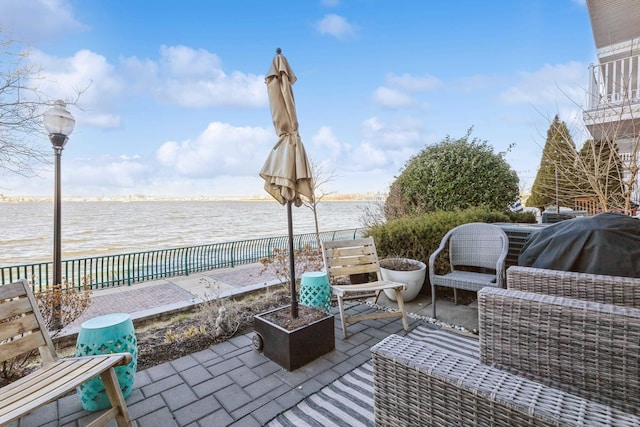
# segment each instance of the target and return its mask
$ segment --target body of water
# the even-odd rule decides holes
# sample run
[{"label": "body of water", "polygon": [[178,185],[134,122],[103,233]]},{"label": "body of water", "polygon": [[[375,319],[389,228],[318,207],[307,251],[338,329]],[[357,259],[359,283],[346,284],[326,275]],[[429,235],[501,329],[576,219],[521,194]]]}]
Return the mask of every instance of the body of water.
[{"label": "body of water", "polygon": [[[274,201],[143,201],[121,202],[83,202],[63,201],[62,206],[61,235],[62,260],[68,259],[215,243],[287,235],[287,209]],[[4,266],[51,261],[53,248],[53,202],[20,202],[16,203],[0,203],[0,266]],[[320,232],[363,227],[361,218],[366,208],[371,206],[370,202],[324,201],[318,204],[318,219]],[[293,229],[295,234],[315,232],[312,210],[306,207],[293,207]]]}]

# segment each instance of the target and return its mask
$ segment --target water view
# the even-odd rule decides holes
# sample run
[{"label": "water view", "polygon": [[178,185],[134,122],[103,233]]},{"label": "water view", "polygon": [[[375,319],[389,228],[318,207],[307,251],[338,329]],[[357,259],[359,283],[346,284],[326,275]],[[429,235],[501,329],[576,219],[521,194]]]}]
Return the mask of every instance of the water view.
[{"label": "water view", "polygon": [[[62,259],[67,259],[142,251],[287,235],[287,219],[286,208],[273,201],[193,201],[73,202],[65,201],[62,205]],[[53,202],[22,202],[18,203],[0,203],[0,228],[3,232],[0,248],[0,266],[23,264],[51,261],[53,241]],[[318,216],[320,231],[327,231],[362,227],[361,215],[370,202],[356,201],[326,201],[318,204]],[[293,229],[296,234],[314,232],[313,212],[305,207],[293,208]]]}]

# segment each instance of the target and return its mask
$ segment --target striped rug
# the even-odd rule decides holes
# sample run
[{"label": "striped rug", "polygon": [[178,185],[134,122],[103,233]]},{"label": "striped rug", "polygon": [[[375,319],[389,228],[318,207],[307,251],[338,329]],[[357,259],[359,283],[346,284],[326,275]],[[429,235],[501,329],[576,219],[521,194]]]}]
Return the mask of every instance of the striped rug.
[{"label": "striped rug", "polygon": [[[373,362],[369,361],[302,401],[296,406],[279,415],[267,424],[268,427],[302,427],[306,426],[321,427],[338,426],[367,427],[374,426],[373,377]],[[406,337],[432,344],[447,350],[478,359],[479,358],[478,339],[442,330],[435,330],[423,326],[419,326],[409,333]]]}]

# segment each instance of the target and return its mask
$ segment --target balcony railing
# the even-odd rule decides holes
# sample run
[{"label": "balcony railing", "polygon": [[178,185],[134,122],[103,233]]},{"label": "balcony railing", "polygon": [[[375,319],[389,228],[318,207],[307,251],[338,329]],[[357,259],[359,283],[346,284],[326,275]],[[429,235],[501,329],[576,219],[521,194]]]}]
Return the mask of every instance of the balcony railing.
[{"label": "balcony railing", "polygon": [[[273,249],[286,249],[288,245],[288,236],[274,237],[150,251],[67,260],[62,260],[63,287],[74,287],[78,289],[98,289],[132,284],[165,277],[175,276],[257,262],[264,258],[273,257]],[[4,285],[21,278],[27,279],[32,285],[35,291],[41,291],[53,286],[52,262],[0,267],[0,284]],[[320,233],[320,240],[345,240],[360,237],[365,229],[348,229]],[[294,235],[294,248],[300,249],[307,245],[317,249],[315,233]]]},{"label": "balcony railing", "polygon": [[593,110],[609,106],[614,106],[618,104],[640,103],[640,55],[635,55],[608,62],[590,65],[590,79],[588,105],[588,110]]}]

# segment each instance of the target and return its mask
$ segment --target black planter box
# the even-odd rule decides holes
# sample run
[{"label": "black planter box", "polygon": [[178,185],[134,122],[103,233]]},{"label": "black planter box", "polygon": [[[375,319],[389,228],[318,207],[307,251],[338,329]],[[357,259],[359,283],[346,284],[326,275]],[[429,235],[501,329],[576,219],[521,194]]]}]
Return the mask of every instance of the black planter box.
[{"label": "black planter box", "polygon": [[290,310],[290,306],[284,306],[271,311],[259,314],[254,317],[254,329],[256,334],[253,338],[254,342],[254,348],[259,351],[263,351],[264,355],[287,370],[292,371],[335,349],[334,315],[330,314],[321,319],[294,330],[288,330],[264,318],[269,314],[281,310]]}]

